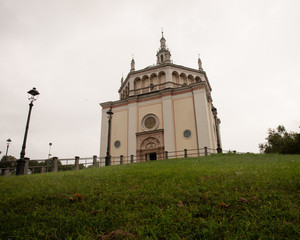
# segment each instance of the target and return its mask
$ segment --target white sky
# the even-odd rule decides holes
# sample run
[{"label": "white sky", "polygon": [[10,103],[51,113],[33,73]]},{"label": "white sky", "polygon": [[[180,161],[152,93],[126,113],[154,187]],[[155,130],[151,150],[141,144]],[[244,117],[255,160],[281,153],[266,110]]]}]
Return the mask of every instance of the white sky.
[{"label": "white sky", "polygon": [[34,87],[41,93],[33,108],[25,156],[35,159],[47,158],[49,149],[49,142],[53,143],[51,154],[61,158],[78,156],[83,157],[99,155],[100,143],[101,109],[98,103],[119,99],[118,91],[122,74],[125,78],[130,69],[130,62],[133,53],[137,70],[155,63],[162,28],[175,64],[197,68],[198,52],[212,87],[213,104],[217,107],[221,122],[221,130],[223,149],[247,152],[258,152],[258,144],[264,142],[268,128],[275,128],[281,123],[290,131],[299,132],[300,118],[299,114],[300,92],[299,70],[300,66],[300,0],[211,0],[207,1],[201,0],[153,0],[149,1],[137,0],[128,1],[124,0],[0,0],[0,145],[1,157],[5,154],[7,138],[11,138],[12,142],[9,149],[9,154],[19,158],[24,134],[28,108],[27,92]]}]

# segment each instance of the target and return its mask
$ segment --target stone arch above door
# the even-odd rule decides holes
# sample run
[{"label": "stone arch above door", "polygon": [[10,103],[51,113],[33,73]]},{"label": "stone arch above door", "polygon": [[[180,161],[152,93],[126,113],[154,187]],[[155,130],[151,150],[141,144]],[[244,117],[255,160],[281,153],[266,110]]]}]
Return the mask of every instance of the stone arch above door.
[{"label": "stone arch above door", "polygon": [[163,129],[158,129],[160,130],[155,130],[151,131],[136,133],[137,139],[137,157],[138,161],[145,161],[146,159],[145,155],[151,153],[156,153],[157,157],[157,159],[163,159],[164,157],[164,133]]},{"label": "stone arch above door", "polygon": [[140,147],[141,150],[155,148],[157,148],[161,146],[160,142],[157,138],[153,137],[149,137],[145,139],[142,143]]}]

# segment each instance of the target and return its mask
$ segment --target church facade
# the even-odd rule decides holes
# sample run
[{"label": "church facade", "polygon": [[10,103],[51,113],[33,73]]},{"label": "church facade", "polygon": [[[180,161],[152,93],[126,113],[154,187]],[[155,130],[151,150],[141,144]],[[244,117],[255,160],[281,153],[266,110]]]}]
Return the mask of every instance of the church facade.
[{"label": "church facade", "polygon": [[[120,100],[101,103],[102,111],[100,157],[105,157],[109,155],[118,159],[122,154],[126,159],[133,155],[135,161],[141,161],[167,158],[167,154],[173,157],[181,156],[184,150],[194,156],[206,147],[212,152],[221,152],[221,141],[219,131],[219,120],[216,109],[212,104],[211,87],[206,74],[202,67],[202,61],[198,58],[198,69],[191,68],[179,65],[173,64],[171,60],[171,53],[167,47],[165,37],[160,38],[160,47],[156,55],[157,59],[156,64],[136,71],[134,59],[131,62],[131,69],[126,78],[121,80],[121,85],[119,90]],[[107,111],[111,119],[108,120]]]}]

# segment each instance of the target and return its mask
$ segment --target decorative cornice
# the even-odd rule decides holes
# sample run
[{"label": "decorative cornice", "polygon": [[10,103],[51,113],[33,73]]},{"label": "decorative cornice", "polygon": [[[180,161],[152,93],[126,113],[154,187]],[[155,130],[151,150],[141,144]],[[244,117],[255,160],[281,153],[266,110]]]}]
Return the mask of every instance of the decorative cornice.
[{"label": "decorative cornice", "polygon": [[156,70],[161,68],[162,69],[166,67],[170,67],[177,68],[185,70],[194,72],[198,74],[202,74],[204,75],[206,80],[208,83],[210,90],[212,90],[210,85],[205,71],[197,69],[186,67],[184,66],[171,63],[161,63],[163,64],[151,65],[143,69],[133,71],[129,72],[125,79],[121,85],[118,92],[120,93],[122,88],[126,85],[131,75],[140,74],[146,72],[150,70]]},{"label": "decorative cornice", "polygon": [[170,95],[173,96],[190,92],[200,89],[205,89],[207,93],[209,90],[207,86],[206,82],[198,82],[200,83],[195,83],[176,88],[167,88],[151,92],[145,93],[138,95],[129,96],[127,99],[120,100],[101,103],[100,102],[100,106],[104,109],[111,107],[109,106],[115,107],[119,107],[134,103],[139,103],[143,102],[162,98]]},{"label": "decorative cornice", "polygon": [[136,136],[147,135],[158,133],[163,133],[164,131],[164,129],[159,129],[155,130],[149,131],[138,132],[137,131]]}]

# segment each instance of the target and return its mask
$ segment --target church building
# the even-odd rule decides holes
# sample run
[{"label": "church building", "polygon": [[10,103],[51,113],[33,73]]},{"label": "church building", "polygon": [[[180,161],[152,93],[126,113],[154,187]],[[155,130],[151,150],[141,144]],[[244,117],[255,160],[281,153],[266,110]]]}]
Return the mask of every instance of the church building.
[{"label": "church building", "polygon": [[160,47],[156,55],[157,59],[156,64],[142,69],[135,69],[135,60],[131,60],[131,69],[126,78],[121,80],[121,85],[119,89],[120,100],[101,103],[102,113],[100,157],[111,156],[112,162],[124,157],[124,161],[132,161],[136,162],[148,160],[164,159],[169,157],[182,157],[184,152],[190,157],[202,155],[205,147],[211,153],[222,152],[219,130],[219,120],[216,109],[212,104],[211,87],[206,74],[202,67],[202,62],[198,57],[198,69],[191,68],[175,64],[171,61],[171,54],[166,45],[166,41],[163,35],[160,41]]}]

